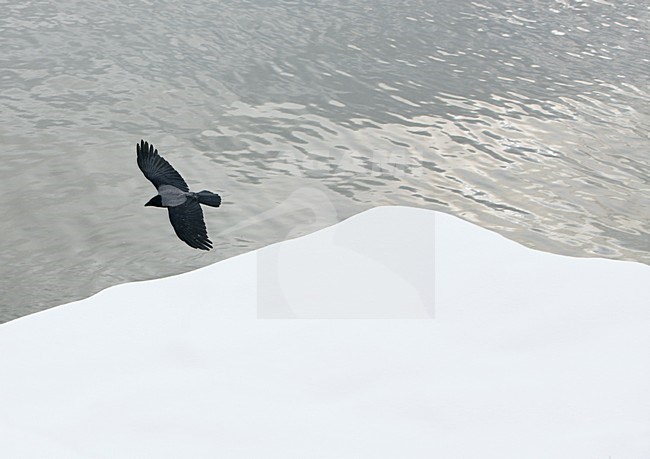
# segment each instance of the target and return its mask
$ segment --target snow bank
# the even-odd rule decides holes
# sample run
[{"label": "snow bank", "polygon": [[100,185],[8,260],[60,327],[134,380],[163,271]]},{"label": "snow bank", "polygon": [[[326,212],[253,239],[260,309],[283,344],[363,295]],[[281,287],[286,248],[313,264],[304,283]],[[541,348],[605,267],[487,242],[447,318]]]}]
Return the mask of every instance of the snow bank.
[{"label": "snow bank", "polygon": [[[0,325],[0,457],[68,458],[133,457],[230,457],[506,458],[537,457],[568,458],[647,457],[650,446],[650,268],[641,264],[595,259],[576,259],[534,251],[449,215],[405,207],[384,207],[368,211],[330,228],[175,277],[112,287],[90,298]],[[337,320],[327,318],[372,317],[389,319]]]}]

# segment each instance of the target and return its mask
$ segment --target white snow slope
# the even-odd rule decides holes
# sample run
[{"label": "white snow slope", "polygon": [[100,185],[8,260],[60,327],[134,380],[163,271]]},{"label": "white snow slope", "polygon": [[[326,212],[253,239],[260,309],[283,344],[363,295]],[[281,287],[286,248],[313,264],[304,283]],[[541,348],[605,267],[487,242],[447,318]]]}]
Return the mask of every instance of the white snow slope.
[{"label": "white snow slope", "polygon": [[449,215],[406,207],[384,207],[370,210],[317,233],[275,245],[173,278],[115,286],[87,299],[0,325],[0,458],[648,458],[650,450],[650,266],[600,259],[577,259],[535,251]]}]

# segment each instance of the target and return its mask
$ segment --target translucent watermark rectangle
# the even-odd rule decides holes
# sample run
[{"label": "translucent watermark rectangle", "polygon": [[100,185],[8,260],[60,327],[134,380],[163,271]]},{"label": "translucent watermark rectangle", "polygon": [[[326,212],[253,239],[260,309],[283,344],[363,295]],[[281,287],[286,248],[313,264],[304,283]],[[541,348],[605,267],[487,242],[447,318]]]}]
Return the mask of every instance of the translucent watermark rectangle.
[{"label": "translucent watermark rectangle", "polygon": [[[257,252],[257,317],[264,319],[429,319],[434,318],[435,286],[435,218],[418,219],[416,228],[409,219],[397,222],[389,217],[393,214],[381,208],[371,209],[338,224],[334,208],[327,209],[327,197],[323,194],[322,199],[309,199],[311,203],[317,202],[321,218],[331,219],[330,226],[313,234],[266,247]],[[301,191],[310,196],[320,191]],[[423,211],[419,209],[409,209],[407,213]]]}]

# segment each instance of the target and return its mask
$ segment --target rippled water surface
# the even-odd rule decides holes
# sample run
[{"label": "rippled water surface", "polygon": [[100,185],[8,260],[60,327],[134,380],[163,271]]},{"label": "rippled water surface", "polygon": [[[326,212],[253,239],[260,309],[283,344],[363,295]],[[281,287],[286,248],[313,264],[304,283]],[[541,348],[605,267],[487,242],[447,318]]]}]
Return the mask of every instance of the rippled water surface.
[{"label": "rippled water surface", "polygon": [[[650,89],[649,6],[643,2],[575,1],[359,1],[93,2],[64,0],[57,2],[1,2],[0,21],[0,216],[0,322],[86,296],[110,285],[183,272],[331,224],[370,207],[392,204],[418,206],[445,211],[499,232],[532,248],[575,256],[594,256],[650,262],[650,196],[649,175]],[[142,138],[149,139],[184,176],[192,189],[213,189],[224,197],[223,207],[204,211],[215,249],[208,254],[190,249],[176,238],[163,210],[142,207],[155,191],[136,167],[134,146]]]}]

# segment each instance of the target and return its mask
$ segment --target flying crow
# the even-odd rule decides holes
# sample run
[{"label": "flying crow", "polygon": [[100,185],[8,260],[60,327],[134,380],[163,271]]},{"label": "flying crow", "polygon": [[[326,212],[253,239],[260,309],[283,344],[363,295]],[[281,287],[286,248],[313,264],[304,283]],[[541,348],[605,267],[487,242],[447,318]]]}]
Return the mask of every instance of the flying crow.
[{"label": "flying crow", "polygon": [[158,154],[158,150],[143,140],[136,147],[138,165],[147,179],[156,187],[158,194],[148,201],[144,206],[167,207],[170,221],[178,237],[191,247],[204,250],[212,249],[212,244],[208,237],[200,204],[216,207],[220,207],[221,199],[218,194],[205,190],[196,193],[190,192],[187,184],[178,172],[164,159]]}]

